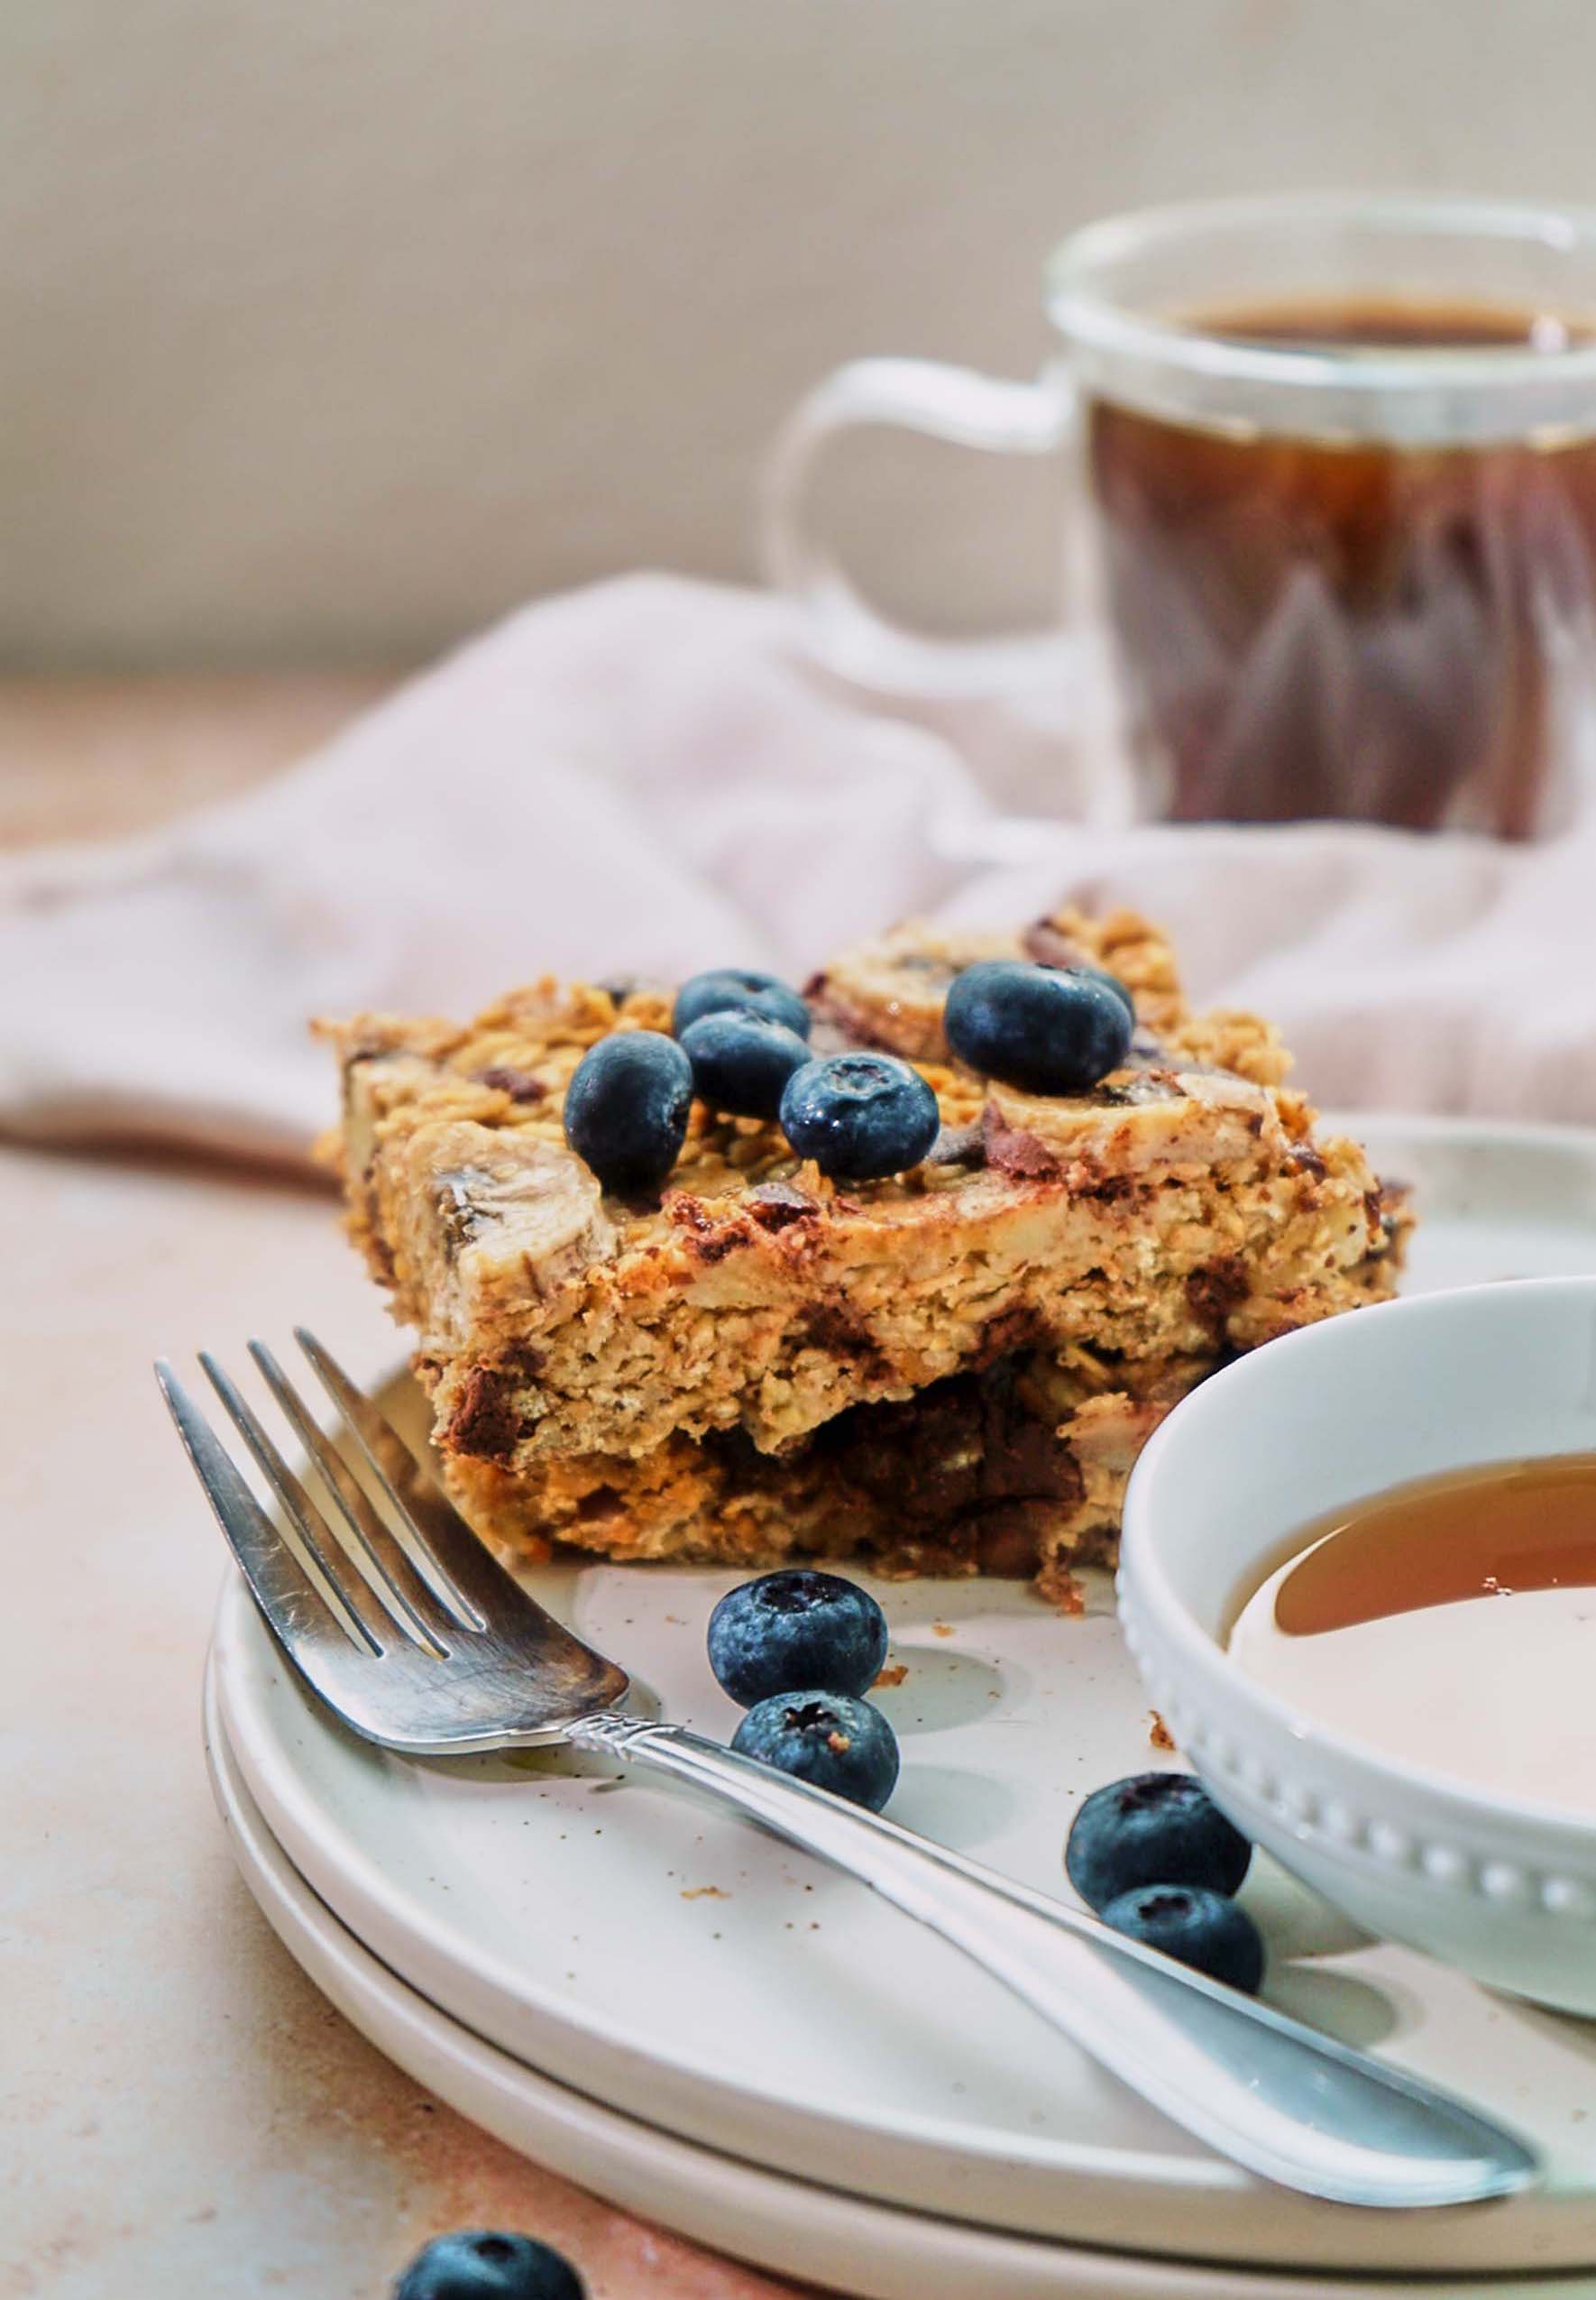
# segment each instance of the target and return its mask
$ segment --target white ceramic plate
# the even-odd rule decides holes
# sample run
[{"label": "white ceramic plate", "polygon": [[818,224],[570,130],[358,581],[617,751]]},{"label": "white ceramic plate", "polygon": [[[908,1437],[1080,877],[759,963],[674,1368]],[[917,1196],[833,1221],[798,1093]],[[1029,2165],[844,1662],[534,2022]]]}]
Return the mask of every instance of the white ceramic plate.
[{"label": "white ceramic plate", "polygon": [[[469,2034],[382,1967],[314,1895],[272,1837],[248,1792],[216,1714],[213,1684],[206,1679],[206,1753],[216,1796],[240,1870],[277,1934],[316,1984],[381,2050],[463,2114],[546,2166],[628,2208],[777,2272],[824,2283],[875,2300],[1409,2300],[1412,2283],[1309,2277],[1158,2261],[1009,2236],[868,2202],[781,2176],[674,2138],[558,2085]],[[1512,2281],[1513,2300],[1574,2300],[1590,2281],[1553,2277]],[[1422,2287],[1432,2300],[1481,2300],[1478,2281],[1451,2279]]]},{"label": "white ceramic plate", "polygon": [[[555,2080],[690,2140],[829,2186],[1021,2233],[1195,2258],[1369,2269],[1521,2269],[1596,2265],[1596,2041],[1589,2029],[1495,1999],[1413,1954],[1368,1945],[1274,1871],[1247,1887],[1283,1964],[1276,1999],[1349,2039],[1371,2044],[1509,2114],[1545,2148],[1553,2176],[1542,2193],[1470,2213],[1399,2216],[1325,2207],[1265,2186],[1213,2157],[1076,2055],[946,1947],[850,1884],[683,1795],[559,1757],[422,1766],[392,1760],[334,1727],[299,1688],[234,1580],[224,1596],[214,1649],[218,1705],[245,1782],[293,1863],[341,1920],[396,1973],[455,2019]],[[1097,1783],[1152,1762],[1148,1712],[1101,1585],[1086,1621],[1060,1621],[1012,1584],[920,1584],[880,1587],[907,1681],[882,1699],[903,1737],[905,1768],[894,1816],[1045,1889],[1061,1890],[1060,1854],[1075,1802]],[[1382,1122],[1363,1127],[1380,1164],[1419,1183],[1425,1213],[1414,1284],[1596,1267],[1596,1136]],[[736,1722],[703,1661],[703,1622],[728,1574],[595,1567],[539,1572],[537,1594],[626,1665],[672,1716],[721,1734]]]}]

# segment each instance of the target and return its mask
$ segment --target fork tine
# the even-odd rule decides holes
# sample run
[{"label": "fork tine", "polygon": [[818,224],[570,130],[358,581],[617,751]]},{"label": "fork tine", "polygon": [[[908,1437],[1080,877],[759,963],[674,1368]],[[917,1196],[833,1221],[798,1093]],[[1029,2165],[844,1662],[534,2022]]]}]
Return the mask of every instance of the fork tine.
[{"label": "fork tine", "polygon": [[317,1338],[305,1327],[294,1328],[296,1338],[327,1394],[354,1433],[381,1487],[416,1545],[415,1561],[444,1599],[474,1629],[486,1626],[482,1606],[502,1605],[518,1587],[473,1532],[442,1490],[430,1468],[419,1460],[371,1400],[353,1381]]},{"label": "fork tine", "polygon": [[290,1655],[324,1641],[326,1624],[335,1625],[359,1651],[381,1655],[382,1644],[344,1599],[312,1539],[307,1544],[319,1574],[296,1554],[279,1528],[269,1518],[168,1360],[157,1360],[156,1375],[188,1456],[236,1561],[267,1621]]},{"label": "fork tine", "polygon": [[393,1642],[394,1622],[388,1607],[356,1568],[321,1511],[223,1367],[210,1352],[199,1351],[198,1359],[220,1401],[276,1495],[302,1549],[348,1612],[359,1619],[367,1646],[380,1652]]},{"label": "fork tine", "polygon": [[446,1619],[432,1591],[380,1517],[337,1449],[307,1409],[268,1346],[256,1339],[247,1344],[251,1356],[305,1448],[338,1510],[348,1536],[339,1535],[341,1546],[399,1626],[417,1641],[440,1654],[448,1651],[443,1633]]}]

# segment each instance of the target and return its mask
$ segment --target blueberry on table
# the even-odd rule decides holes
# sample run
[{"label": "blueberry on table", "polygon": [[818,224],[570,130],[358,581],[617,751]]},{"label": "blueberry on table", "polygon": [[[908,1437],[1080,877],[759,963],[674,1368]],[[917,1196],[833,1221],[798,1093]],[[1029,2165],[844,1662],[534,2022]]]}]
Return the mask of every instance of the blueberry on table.
[{"label": "blueberry on table", "polygon": [[620,1032],[598,1041],[581,1060],[567,1089],[564,1111],[564,1133],[571,1148],[585,1162],[605,1189],[625,1195],[657,1190],[672,1169],[683,1141],[693,1094],[691,1062],[674,1040],[657,1032]]},{"label": "blueberry on table", "polygon": [[553,2249],[527,2236],[487,2231],[462,2231],[434,2239],[415,2257],[393,2287],[392,2300],[586,2300],[586,2286],[569,2263]]},{"label": "blueberry on table", "polygon": [[1200,1887],[1161,1883],[1142,1886],[1114,1898],[1100,1913],[1105,1925],[1214,1978],[1249,1993],[1256,1993],[1262,1978],[1265,1958],[1262,1940],[1253,1921],[1236,1903],[1222,1894]]},{"label": "blueberry on table", "polygon": [[1251,1861],[1252,1845],[1225,1817],[1198,1780],[1188,1773],[1151,1771],[1114,1782],[1089,1795],[1075,1817],[1067,1845],[1065,1864],[1071,1883],[1089,1907],[1101,1912],[1113,1899],[1145,1885],[1168,1884],[1197,1887],[1227,1896],[1240,1888]]},{"label": "blueberry on table", "polygon": [[785,1025],[745,1009],[712,1012],[690,1024],[681,1034],[680,1044],[691,1062],[695,1093],[714,1109],[736,1115],[774,1119],[778,1114],[783,1092],[791,1075],[812,1059],[807,1043]]},{"label": "blueberry on table", "polygon": [[713,1607],[708,1629],[708,1655],[716,1679],[731,1698],[746,1708],[770,1697],[807,1687],[849,1697],[863,1694],[875,1681],[885,1659],[889,1632],[876,1600],[856,1584],[834,1574],[803,1569],[775,1571],[731,1590]]},{"label": "blueberry on table", "polygon": [[841,1181],[865,1181],[900,1173],[918,1164],[929,1152],[940,1128],[936,1097],[924,1078],[907,1063],[894,1056],[868,1053],[846,1053],[812,1061],[792,1076],[781,1099],[780,1123],[794,1152],[814,1161],[823,1173]]},{"label": "blueberry on table", "polygon": [[782,1024],[807,1041],[812,1025],[809,1008],[798,993],[777,977],[755,971],[720,969],[694,975],[680,988],[674,1005],[671,1027],[679,1039],[689,1026],[709,1014],[728,1011],[747,1012]]},{"label": "blueberry on table", "polygon": [[1041,1096],[1084,1093],[1124,1062],[1130,1046],[1133,1017],[1125,993],[1082,970],[1063,971],[1020,961],[982,961],[961,971],[949,989],[944,1008],[944,1032],[954,1053],[974,1071]]},{"label": "blueberry on table", "polygon": [[758,1702],[741,1721],[732,1742],[734,1751],[877,1812],[889,1799],[900,1771],[895,1735],[883,1715],[865,1700],[813,1688],[775,1696]]}]

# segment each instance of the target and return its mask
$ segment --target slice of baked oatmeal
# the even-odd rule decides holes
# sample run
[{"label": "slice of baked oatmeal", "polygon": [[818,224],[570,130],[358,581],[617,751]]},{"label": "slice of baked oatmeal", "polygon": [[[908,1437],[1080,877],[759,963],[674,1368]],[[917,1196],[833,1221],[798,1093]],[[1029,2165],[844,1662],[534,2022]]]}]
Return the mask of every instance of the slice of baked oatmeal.
[{"label": "slice of baked oatmeal", "polygon": [[[1350,1140],[1316,1136],[1312,1109],[1283,1084],[1288,1062],[1270,1027],[1245,1015],[1192,1015],[1162,938],[1127,914],[1094,922],[1069,911],[1014,936],[959,937],[911,925],[839,960],[808,986],[817,1051],[866,1044],[910,1058],[936,1093],[942,1133],[924,1162],[901,1176],[839,1185],[794,1156],[777,1125],[693,1107],[683,1151],[658,1196],[645,1204],[610,1198],[563,1136],[562,1098],[582,1053],[612,1031],[670,1030],[671,994],[654,986],[534,984],[465,1026],[371,1016],[327,1027],[344,1063],[344,1122],[337,1142],[353,1234],[417,1340],[415,1366],[435,1404],[437,1444],[458,1498],[482,1532],[521,1551],[554,1539],[622,1556],[765,1559],[867,1550],[895,1570],[1032,1570],[1108,1553],[1128,1466],[1163,1410],[1225,1357],[1390,1291],[1408,1218]],[[1124,1064],[1081,1095],[1036,1096],[978,1075],[953,1057],[941,1031],[946,989],[972,961],[1006,955],[1106,967],[1133,993],[1138,1025]]]}]

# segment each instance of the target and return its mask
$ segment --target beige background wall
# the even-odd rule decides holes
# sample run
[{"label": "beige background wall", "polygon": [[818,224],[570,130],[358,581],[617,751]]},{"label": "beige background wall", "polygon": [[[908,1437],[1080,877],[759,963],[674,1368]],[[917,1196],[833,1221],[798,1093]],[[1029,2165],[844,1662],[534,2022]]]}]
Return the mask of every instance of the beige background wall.
[{"label": "beige background wall", "polygon": [[[1596,5],[1590,0],[278,0],[252,8],[221,0],[9,0],[0,10],[0,664],[384,659],[424,651],[530,593],[645,562],[748,575],[752,474],[782,409],[830,363],[864,349],[931,352],[1023,373],[1040,356],[1035,278],[1048,243],[1074,219],[1153,198],[1304,184],[1412,185],[1596,198]],[[867,568],[897,567],[895,597],[918,611],[1003,621],[1042,587],[1046,492],[1035,477],[907,446],[839,458],[832,488]]]}]

